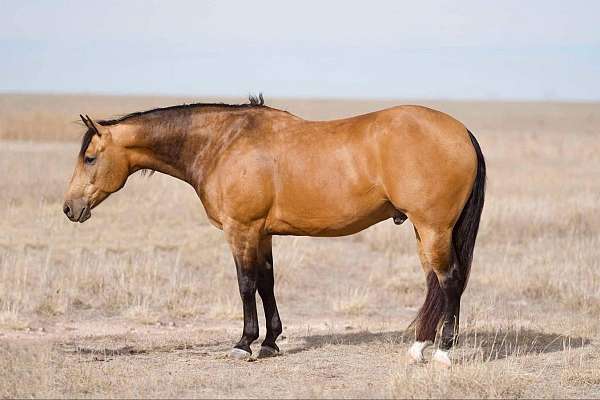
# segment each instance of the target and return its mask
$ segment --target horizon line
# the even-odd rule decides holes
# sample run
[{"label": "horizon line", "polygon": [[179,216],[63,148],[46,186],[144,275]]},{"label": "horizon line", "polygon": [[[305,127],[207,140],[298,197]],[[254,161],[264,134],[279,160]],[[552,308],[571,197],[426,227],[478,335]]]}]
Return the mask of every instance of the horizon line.
[{"label": "horizon line", "polygon": [[[403,101],[422,101],[447,103],[467,103],[471,102],[484,103],[554,103],[577,104],[593,104],[600,103],[600,97],[596,99],[554,98],[525,97],[521,98],[491,97],[454,97],[450,98],[434,97],[390,97],[366,96],[362,97],[338,96],[334,95],[330,96],[316,95],[315,96],[275,95],[271,96],[267,93],[261,92],[266,99],[267,104],[269,99],[299,101],[367,101],[380,102]],[[220,98],[231,99],[246,98],[255,92],[237,95],[227,94],[196,94],[137,92],[132,92],[126,93],[122,92],[84,91],[65,91],[5,90],[0,89],[0,95],[51,96],[67,96],[110,97],[153,97],[176,98],[187,98],[192,97],[200,99],[216,99]]]}]

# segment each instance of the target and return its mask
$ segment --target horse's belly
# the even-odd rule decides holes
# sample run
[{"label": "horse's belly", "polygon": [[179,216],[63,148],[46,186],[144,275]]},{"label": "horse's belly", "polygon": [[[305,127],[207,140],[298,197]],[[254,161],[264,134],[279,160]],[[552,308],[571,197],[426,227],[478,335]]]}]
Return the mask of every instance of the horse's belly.
[{"label": "horse's belly", "polygon": [[362,207],[349,211],[335,206],[329,207],[319,207],[301,212],[294,210],[278,210],[267,223],[267,230],[272,234],[284,235],[317,236],[327,237],[351,235],[383,220],[390,218],[394,215],[395,209],[387,202],[382,202],[368,207]]},{"label": "horse's belly", "polygon": [[317,236],[340,236],[354,234],[378,222],[391,217],[395,211],[380,183],[377,156],[372,142],[368,141],[362,130],[352,134],[324,135],[319,142],[297,144],[288,148],[285,157],[277,163],[273,179],[273,203],[267,224],[274,233],[281,234]]}]

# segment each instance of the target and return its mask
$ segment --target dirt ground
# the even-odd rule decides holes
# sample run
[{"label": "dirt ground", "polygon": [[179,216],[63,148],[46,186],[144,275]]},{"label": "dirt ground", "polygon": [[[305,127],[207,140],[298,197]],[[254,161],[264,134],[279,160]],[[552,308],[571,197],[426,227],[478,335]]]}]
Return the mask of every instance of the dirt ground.
[{"label": "dirt ground", "polygon": [[[276,293],[284,328],[280,357],[242,362],[225,357],[242,332],[242,315],[233,263],[221,232],[207,223],[202,207],[191,187],[159,173],[151,177],[133,176],[125,188],[101,205],[86,224],[71,224],[61,212],[62,196],[73,167],[82,128],[73,122],[83,112],[99,118],[158,105],[179,103],[190,99],[161,98],[1,95],[0,100],[0,397],[371,397],[600,397],[600,178],[600,104],[539,103],[423,103],[447,112],[462,120],[478,138],[488,162],[488,193],[471,278],[462,302],[461,340],[453,355],[456,364],[447,371],[432,364],[412,365],[405,354],[414,334],[406,329],[424,298],[424,283],[410,221],[399,227],[389,220],[353,236],[341,238],[275,238]],[[266,102],[311,119],[327,119],[415,101],[270,100]]]}]

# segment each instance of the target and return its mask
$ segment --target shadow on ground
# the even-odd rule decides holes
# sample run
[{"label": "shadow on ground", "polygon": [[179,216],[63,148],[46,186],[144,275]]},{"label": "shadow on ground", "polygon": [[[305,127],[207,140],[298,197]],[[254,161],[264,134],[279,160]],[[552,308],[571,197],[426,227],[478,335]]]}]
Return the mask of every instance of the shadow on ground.
[{"label": "shadow on ground", "polygon": [[230,341],[217,341],[206,343],[196,343],[189,341],[182,343],[149,344],[145,343],[133,343],[125,345],[119,345],[119,342],[115,340],[110,346],[105,343],[92,343],[81,344],[70,342],[58,344],[58,348],[65,354],[81,356],[92,356],[96,358],[100,358],[121,356],[130,356],[150,354],[182,352],[182,353],[206,356],[216,353],[224,353],[232,347]]},{"label": "shadow on ground", "polygon": [[564,351],[564,350],[581,348],[591,344],[591,339],[583,337],[577,337],[554,333],[549,333],[528,329],[500,329],[498,330],[474,330],[465,332],[461,337],[459,346],[467,351],[471,349],[471,354],[466,357],[468,359],[479,359],[485,361],[491,361],[513,356],[524,356],[534,354],[543,354]]},{"label": "shadow on ground", "polygon": [[[497,330],[468,330],[461,335],[456,351],[458,362],[472,361],[487,362],[506,358],[557,352],[584,347],[591,344],[590,338],[568,336],[555,333],[546,333],[528,329],[502,329]],[[109,345],[105,340],[91,341],[84,343],[64,343],[59,346],[63,353],[80,356],[85,355],[102,360],[108,357],[130,356],[155,353],[169,353],[180,352],[186,355],[209,356],[228,353],[233,341],[212,341],[201,343],[193,340],[157,343],[130,342],[123,346],[122,341],[112,337]],[[300,342],[293,347],[285,350],[283,354],[295,354],[330,346],[355,346],[380,344],[388,348],[392,345],[405,350],[414,339],[413,330],[404,331],[374,332],[365,331],[341,333],[315,334],[295,338],[294,342]]]},{"label": "shadow on ground", "polygon": [[296,347],[286,351],[287,354],[294,354],[321,348],[328,345],[358,345],[378,343],[405,344],[412,342],[411,331],[395,331],[374,333],[367,331],[359,331],[361,332],[343,333],[338,333],[311,335],[303,337],[304,343]]},{"label": "shadow on ground", "polygon": [[[554,333],[546,333],[528,329],[508,329],[504,330],[470,330],[461,335],[457,351],[463,350],[465,355],[464,359],[478,359],[484,361],[491,361],[513,356],[523,356],[533,354],[550,353],[580,348],[588,345],[592,342],[589,338],[568,336]],[[376,343],[406,345],[411,343],[414,339],[414,332],[407,330],[376,333],[366,331],[347,333],[337,333],[303,336],[304,343],[287,351],[286,354],[294,354],[316,349],[331,345],[359,345]]]}]

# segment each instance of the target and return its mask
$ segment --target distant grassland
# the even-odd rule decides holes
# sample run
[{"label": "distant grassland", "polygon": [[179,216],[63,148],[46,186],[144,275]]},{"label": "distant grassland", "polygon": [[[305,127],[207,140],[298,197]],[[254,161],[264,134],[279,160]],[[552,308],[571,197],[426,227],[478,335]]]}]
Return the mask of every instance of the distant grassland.
[{"label": "distant grassland", "polygon": [[[513,103],[485,102],[437,102],[417,100],[402,101],[396,100],[308,99],[281,99],[268,97],[268,92],[265,96],[267,106],[286,109],[295,114],[308,119],[329,119],[345,117],[402,104],[418,104],[427,105],[444,111],[467,123],[473,123],[468,127],[472,130],[495,128],[501,126],[508,131],[520,130],[525,131],[547,131],[566,133],[589,133],[600,124],[599,103]],[[126,96],[71,95],[4,94],[0,94],[0,140],[5,139],[52,141],[78,141],[83,130],[78,114],[87,114],[96,119],[109,118],[132,112],[184,103],[205,102],[246,103],[248,98],[206,97]]]},{"label": "distant grassland", "polygon": [[[282,357],[251,363],[234,363],[222,357],[241,334],[241,307],[232,257],[221,232],[209,224],[193,188],[161,173],[149,178],[133,175],[125,188],[100,205],[86,224],[71,224],[62,213],[63,194],[72,172],[83,128],[78,115],[106,118],[154,107],[201,101],[239,103],[246,98],[198,98],[61,95],[0,95],[0,398],[29,397],[331,397],[335,398],[600,397],[600,104],[590,104],[271,99],[266,93],[266,103],[309,119],[327,119],[354,115],[404,103],[425,104],[451,114],[466,124],[479,140],[488,164],[488,191],[470,280],[461,305],[461,340],[455,351],[456,365],[449,371],[409,364],[406,352],[414,333],[405,329],[423,301],[425,286],[410,220],[400,227],[387,220],[352,237],[330,238],[274,238],[275,289],[284,327]],[[259,302],[262,335],[262,308]]]}]

